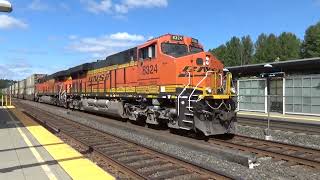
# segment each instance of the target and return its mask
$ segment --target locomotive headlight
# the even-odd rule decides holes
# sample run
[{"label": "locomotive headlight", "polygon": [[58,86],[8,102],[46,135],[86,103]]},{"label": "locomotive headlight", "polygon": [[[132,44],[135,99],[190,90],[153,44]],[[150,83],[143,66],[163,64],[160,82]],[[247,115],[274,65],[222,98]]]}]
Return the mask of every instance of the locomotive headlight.
[{"label": "locomotive headlight", "polygon": [[208,56],[206,56],[206,60],[205,65],[209,65],[209,63],[210,57]]},{"label": "locomotive headlight", "polygon": [[206,88],[207,93],[210,94],[212,93],[212,89],[210,88]]},{"label": "locomotive headlight", "polygon": [[236,92],[235,88],[233,87],[230,89],[231,93],[235,94]]}]

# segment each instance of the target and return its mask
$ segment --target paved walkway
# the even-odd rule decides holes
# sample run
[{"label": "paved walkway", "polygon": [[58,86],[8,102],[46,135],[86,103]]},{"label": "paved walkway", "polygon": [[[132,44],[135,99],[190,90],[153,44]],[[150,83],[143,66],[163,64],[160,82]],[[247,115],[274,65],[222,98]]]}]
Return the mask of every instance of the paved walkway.
[{"label": "paved walkway", "polygon": [[50,155],[43,146],[50,146],[53,144],[40,145],[34,137],[30,133],[9,111],[8,109],[0,109],[0,179],[17,180],[33,180],[58,179],[65,180],[71,179],[70,177],[61,167]]}]

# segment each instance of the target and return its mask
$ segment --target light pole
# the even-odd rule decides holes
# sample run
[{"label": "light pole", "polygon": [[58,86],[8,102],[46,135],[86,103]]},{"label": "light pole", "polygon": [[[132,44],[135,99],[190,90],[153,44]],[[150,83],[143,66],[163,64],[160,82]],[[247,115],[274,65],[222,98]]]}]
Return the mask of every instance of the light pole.
[{"label": "light pole", "polygon": [[[270,74],[266,74],[265,77],[267,81],[267,114],[268,112],[267,121],[267,129],[265,131],[265,139],[268,140],[272,140],[272,137],[270,133]],[[265,63],[264,68],[268,68],[269,69],[274,67],[270,64],[266,64]]]},{"label": "light pole", "polygon": [[12,6],[10,2],[6,0],[0,0],[0,12],[6,12],[10,13],[12,10]]}]

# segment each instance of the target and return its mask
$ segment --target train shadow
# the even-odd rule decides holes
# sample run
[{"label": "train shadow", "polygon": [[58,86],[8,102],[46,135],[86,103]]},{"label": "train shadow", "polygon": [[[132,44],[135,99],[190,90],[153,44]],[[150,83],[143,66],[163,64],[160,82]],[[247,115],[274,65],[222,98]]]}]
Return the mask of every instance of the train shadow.
[{"label": "train shadow", "polygon": [[235,134],[225,134],[213,135],[207,136],[203,133],[199,131],[196,132],[192,131],[183,130],[177,129],[170,129],[170,131],[173,135],[174,134],[181,136],[198,140],[206,141],[207,142],[212,139],[230,140],[234,138]]},{"label": "train shadow", "polygon": [[235,134],[223,134],[206,136],[205,134],[200,131],[191,131],[180,129],[172,129],[168,127],[166,123],[161,123],[157,125],[151,124],[147,124],[144,118],[137,121],[127,119],[123,118],[95,112],[87,112],[86,110],[86,114],[87,113],[97,116],[108,118],[114,120],[116,120],[121,122],[133,124],[141,127],[148,128],[156,130],[164,131],[168,131],[172,134],[185,137],[203,141],[207,142],[211,139],[230,140],[234,138]]}]

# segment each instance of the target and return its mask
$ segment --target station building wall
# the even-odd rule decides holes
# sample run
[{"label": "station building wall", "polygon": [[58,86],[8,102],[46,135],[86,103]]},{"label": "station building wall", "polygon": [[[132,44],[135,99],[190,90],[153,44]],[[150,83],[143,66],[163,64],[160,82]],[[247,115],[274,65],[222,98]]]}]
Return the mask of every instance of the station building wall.
[{"label": "station building wall", "polygon": [[271,112],[277,112],[285,114],[294,114],[315,115],[320,116],[320,75],[291,75],[281,78],[271,79],[270,84],[270,95],[268,100],[267,91],[267,83],[266,79],[254,78],[249,78],[243,77],[237,81],[238,105],[238,110],[243,111],[247,111],[268,112],[268,101],[269,103]]}]

